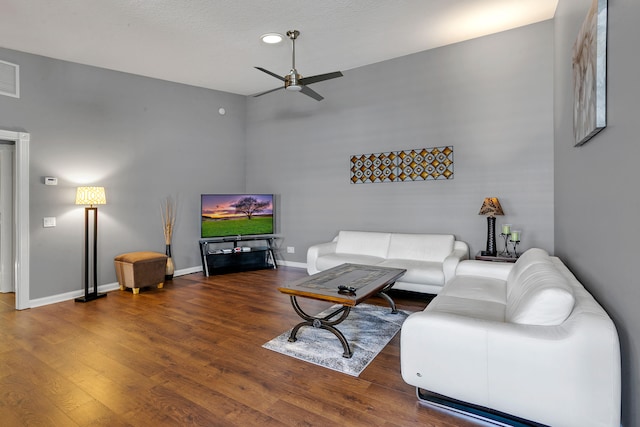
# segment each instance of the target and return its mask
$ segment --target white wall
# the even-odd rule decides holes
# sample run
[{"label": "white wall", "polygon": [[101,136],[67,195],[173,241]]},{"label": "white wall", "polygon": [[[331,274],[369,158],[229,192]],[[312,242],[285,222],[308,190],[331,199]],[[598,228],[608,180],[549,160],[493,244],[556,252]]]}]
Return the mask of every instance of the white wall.
[{"label": "white wall", "polygon": [[640,89],[640,59],[638,55],[640,4],[637,0],[609,1],[607,84],[607,127],[583,146],[575,148],[572,128],[573,100],[573,87],[571,69],[571,55],[574,42],[591,4],[591,0],[560,0],[555,19],[555,179],[556,231],[555,250],[587,288],[605,308],[616,324],[621,341],[623,394],[622,422],[625,427],[640,426],[640,309],[640,281],[635,267],[640,239],[640,198],[638,188],[640,181],[638,129]]},{"label": "white wall", "polygon": [[[345,77],[312,85],[325,99],[319,103],[301,94],[281,91],[248,100],[246,169],[248,191],[276,193],[280,195],[279,218],[283,246],[295,246],[296,254],[281,253],[287,261],[304,262],[308,245],[329,240],[341,229],[417,232],[453,233],[471,246],[472,254],[484,248],[486,241],[486,218],[477,214],[485,196],[498,196],[507,216],[498,219],[497,225],[507,221],[523,231],[523,248],[538,247],[553,251],[553,23],[547,22],[343,72]],[[454,145],[455,178],[449,181],[361,184],[351,184],[349,180],[349,160],[351,155],[445,145]],[[299,63],[300,73],[314,74]]]}]

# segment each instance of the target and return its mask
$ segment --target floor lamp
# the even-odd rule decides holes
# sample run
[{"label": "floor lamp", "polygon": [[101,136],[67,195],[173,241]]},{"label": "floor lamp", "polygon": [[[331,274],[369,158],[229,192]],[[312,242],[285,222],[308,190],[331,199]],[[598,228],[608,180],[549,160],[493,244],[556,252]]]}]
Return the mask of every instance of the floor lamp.
[{"label": "floor lamp", "polygon": [[487,227],[488,225],[486,251],[481,252],[481,256],[496,256],[497,254],[495,232],[495,215],[504,215],[504,214],[499,201],[497,197],[490,197],[484,199],[484,200],[479,213],[481,215],[487,215]]},{"label": "floor lamp", "polygon": [[[97,208],[93,205],[106,204],[106,199],[104,187],[77,187],[75,205],[85,205],[85,289],[85,293],[83,297],[79,297],[74,300],[77,302],[88,302],[102,297],[106,297],[106,294],[99,294],[97,283],[97,217],[98,213]],[[89,286],[90,254],[91,256],[91,267],[93,279],[93,287],[91,292],[89,292]],[[93,234],[92,237],[89,230],[90,226],[90,216],[93,216]],[[92,253],[89,249],[91,240],[92,246]]]}]

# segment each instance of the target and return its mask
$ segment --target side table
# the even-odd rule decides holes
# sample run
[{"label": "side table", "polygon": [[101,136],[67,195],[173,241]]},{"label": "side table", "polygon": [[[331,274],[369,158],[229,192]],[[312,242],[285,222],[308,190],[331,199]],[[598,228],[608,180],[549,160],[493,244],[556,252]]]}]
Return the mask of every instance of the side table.
[{"label": "side table", "polygon": [[499,256],[501,255],[492,256],[482,255],[481,252],[478,252],[475,257],[476,260],[499,262],[514,263],[516,262],[518,258],[513,256]]}]

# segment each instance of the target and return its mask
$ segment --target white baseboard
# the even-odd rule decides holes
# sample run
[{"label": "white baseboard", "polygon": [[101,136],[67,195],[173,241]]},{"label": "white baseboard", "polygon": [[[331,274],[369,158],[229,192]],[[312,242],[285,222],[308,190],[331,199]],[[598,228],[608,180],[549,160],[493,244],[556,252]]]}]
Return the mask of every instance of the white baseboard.
[{"label": "white baseboard", "polygon": [[291,261],[279,260],[278,263],[280,265],[291,267],[301,268],[306,270],[307,266],[307,264],[306,263],[296,262]]},{"label": "white baseboard", "polygon": [[175,271],[174,276],[175,277],[181,276],[194,273],[200,272],[204,271],[203,270],[202,266],[196,266],[198,267],[194,267],[183,269],[182,269]]},{"label": "white baseboard", "polygon": [[[84,290],[77,290],[71,292],[35,299],[29,301],[29,308],[34,308],[75,299],[84,295]],[[174,272],[174,277],[177,277],[198,272],[202,272],[202,266],[197,266],[178,270]],[[98,292],[102,293],[119,290],[119,284],[115,282],[113,283],[104,284],[98,286]],[[287,261],[282,260],[277,263],[284,266],[306,269],[306,263]]]},{"label": "white baseboard", "polygon": [[[74,299],[80,297],[84,295],[84,290],[78,290],[70,292],[54,295],[47,297],[29,300],[29,308],[34,308],[47,305],[66,301]],[[116,282],[98,286],[98,292],[101,293],[107,292],[119,289],[119,284]]]},{"label": "white baseboard", "polygon": [[[78,290],[42,298],[34,299],[29,301],[29,308],[34,308],[47,305],[66,301],[75,299],[84,295],[84,290]],[[98,292],[103,293],[116,290],[119,290],[119,284],[116,282],[105,284],[98,286]],[[173,277],[185,275],[202,271],[202,266],[176,270]]]}]

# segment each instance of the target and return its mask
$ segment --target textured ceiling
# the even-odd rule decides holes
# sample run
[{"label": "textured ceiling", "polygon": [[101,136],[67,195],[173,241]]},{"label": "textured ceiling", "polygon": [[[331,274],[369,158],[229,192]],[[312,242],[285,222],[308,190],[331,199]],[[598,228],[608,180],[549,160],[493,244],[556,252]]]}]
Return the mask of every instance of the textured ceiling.
[{"label": "textured ceiling", "polygon": [[288,40],[279,45],[265,45],[259,41],[260,34],[297,29],[302,33],[296,43],[296,68],[304,76],[349,69],[549,19],[554,15],[558,0],[230,0],[0,0],[0,47],[187,84],[245,95],[253,94],[279,86],[278,80],[252,68],[257,65],[283,75],[289,72],[291,62],[291,46]]}]

